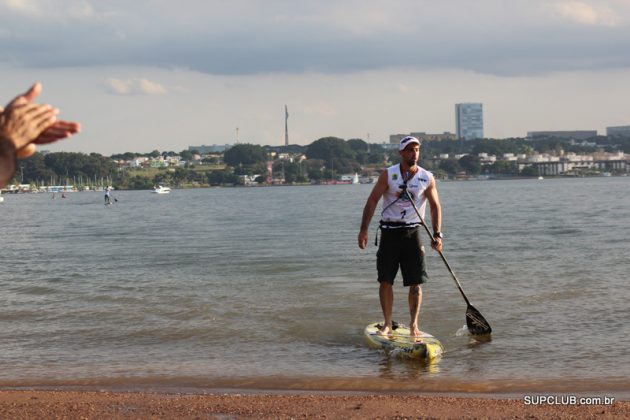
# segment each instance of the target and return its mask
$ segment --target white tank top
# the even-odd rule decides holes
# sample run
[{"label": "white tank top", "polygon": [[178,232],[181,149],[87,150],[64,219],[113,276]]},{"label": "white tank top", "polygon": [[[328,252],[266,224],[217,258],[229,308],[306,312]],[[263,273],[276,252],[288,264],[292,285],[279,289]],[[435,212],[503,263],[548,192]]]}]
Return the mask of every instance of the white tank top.
[{"label": "white tank top", "polygon": [[[401,166],[398,164],[387,168],[388,184],[388,188],[383,197],[381,219],[384,228],[412,227],[420,225],[420,220],[409,200],[405,197],[401,198],[401,193],[403,190],[399,187],[404,184],[405,177],[401,172]],[[423,219],[425,214],[426,202],[425,191],[432,181],[433,177],[432,173],[418,166],[418,171],[407,182],[407,191],[414,201],[419,212]],[[396,225],[387,225],[388,222]]]}]

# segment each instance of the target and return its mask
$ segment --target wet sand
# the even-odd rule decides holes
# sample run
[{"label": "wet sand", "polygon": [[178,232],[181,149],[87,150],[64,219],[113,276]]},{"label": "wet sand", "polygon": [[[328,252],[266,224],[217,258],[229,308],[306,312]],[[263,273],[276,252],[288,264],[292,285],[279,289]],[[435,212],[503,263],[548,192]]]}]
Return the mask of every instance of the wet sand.
[{"label": "wet sand", "polygon": [[522,398],[513,399],[397,394],[371,394],[303,393],[299,394],[281,393],[246,393],[186,394],[137,392],[46,391],[7,390],[0,392],[0,418],[23,419],[121,419],[126,418],[177,419],[279,419],[302,418],[354,419],[377,418],[540,418],[574,419],[595,418],[599,419],[618,418],[630,418],[630,401],[616,401],[611,405],[581,405],[577,404],[553,405],[525,405]]}]

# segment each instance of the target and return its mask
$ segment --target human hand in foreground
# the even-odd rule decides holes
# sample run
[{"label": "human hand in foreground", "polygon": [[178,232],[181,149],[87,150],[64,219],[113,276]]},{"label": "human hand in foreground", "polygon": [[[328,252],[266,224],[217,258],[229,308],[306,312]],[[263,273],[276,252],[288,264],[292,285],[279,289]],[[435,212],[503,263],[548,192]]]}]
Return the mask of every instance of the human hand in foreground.
[{"label": "human hand in foreground", "polygon": [[11,143],[18,158],[24,158],[32,155],[36,149],[35,144],[42,144],[51,143],[70,136],[80,131],[80,124],[72,122],[57,120],[59,110],[49,105],[34,104],[33,100],[38,96],[42,89],[41,83],[35,83],[27,92],[14,98],[4,109],[0,108],[0,140]]},{"label": "human hand in foreground", "polygon": [[25,158],[31,156],[36,150],[36,144],[42,144],[51,143],[76,133],[80,131],[80,124],[72,122],[57,120],[59,110],[49,105],[34,104],[33,100],[38,96],[42,89],[41,83],[35,83],[27,92],[14,98],[4,109],[0,106],[0,186],[4,186],[14,174],[16,165],[15,158]]}]

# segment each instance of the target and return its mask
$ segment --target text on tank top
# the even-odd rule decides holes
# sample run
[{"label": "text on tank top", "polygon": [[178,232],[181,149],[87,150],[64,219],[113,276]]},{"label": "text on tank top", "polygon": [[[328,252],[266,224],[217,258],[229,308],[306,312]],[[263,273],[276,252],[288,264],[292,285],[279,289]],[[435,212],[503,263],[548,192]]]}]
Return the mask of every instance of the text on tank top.
[{"label": "text on tank top", "polygon": [[[401,166],[399,164],[387,168],[388,184],[388,188],[383,197],[381,219],[386,224],[382,227],[414,227],[420,225],[420,220],[407,196],[401,196],[403,191],[401,187],[404,183],[405,177],[401,172]],[[418,171],[406,182],[408,195],[413,199],[420,214],[424,220],[426,204],[425,190],[428,188],[433,177],[432,173],[418,166]],[[395,224],[387,226],[387,222]]]}]

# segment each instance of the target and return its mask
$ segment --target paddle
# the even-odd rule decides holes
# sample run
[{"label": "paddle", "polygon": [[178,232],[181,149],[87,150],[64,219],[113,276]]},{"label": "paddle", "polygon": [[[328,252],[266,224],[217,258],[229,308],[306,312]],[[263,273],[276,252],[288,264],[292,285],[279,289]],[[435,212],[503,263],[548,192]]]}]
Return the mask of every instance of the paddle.
[{"label": "paddle", "polygon": [[[458,279],[441,251],[437,251],[451,275],[457,286],[467,305],[466,318],[467,327],[471,334],[476,335],[486,335],[492,332],[490,325],[478,310],[472,306],[469,300],[464,292]],[[401,186],[403,190],[403,194],[405,194],[412,205],[422,224],[432,241],[434,239],[422,216],[420,214],[413,199],[409,195],[406,188],[406,183]]]},{"label": "paddle", "polygon": [[118,201],[118,199],[111,194],[111,189],[110,191],[110,196],[114,201],[116,204]]}]

